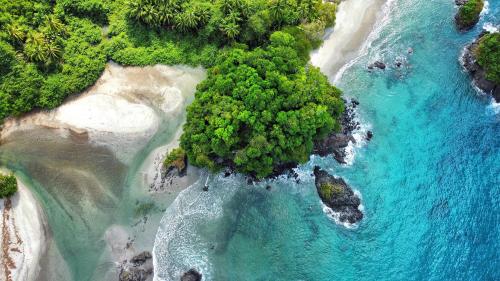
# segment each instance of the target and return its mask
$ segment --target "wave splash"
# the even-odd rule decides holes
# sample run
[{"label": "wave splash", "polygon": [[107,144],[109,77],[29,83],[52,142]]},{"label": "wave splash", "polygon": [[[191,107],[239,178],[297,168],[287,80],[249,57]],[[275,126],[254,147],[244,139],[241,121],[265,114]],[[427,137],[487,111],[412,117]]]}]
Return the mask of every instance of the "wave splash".
[{"label": "wave splash", "polygon": [[[179,280],[181,275],[189,269],[194,268],[201,272],[205,280],[210,280],[213,273],[209,261],[208,252],[213,246],[209,241],[199,234],[204,232],[198,226],[205,225],[209,222],[214,222],[223,216],[223,208],[224,202],[228,202],[240,187],[238,183],[244,181],[240,179],[236,180],[234,175],[225,179],[221,174],[210,180],[209,175],[204,175],[192,185],[180,193],[172,204],[167,210],[161,221],[156,237],[153,250],[154,281]],[[202,191],[205,184],[218,190],[206,192]]]}]

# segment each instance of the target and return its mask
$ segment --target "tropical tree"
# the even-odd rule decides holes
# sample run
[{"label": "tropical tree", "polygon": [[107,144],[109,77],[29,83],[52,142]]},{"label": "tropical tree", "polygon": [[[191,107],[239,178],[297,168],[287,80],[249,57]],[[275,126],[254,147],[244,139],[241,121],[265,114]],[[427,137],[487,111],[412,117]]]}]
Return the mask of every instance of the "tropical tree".
[{"label": "tropical tree", "polygon": [[22,29],[18,25],[14,24],[8,24],[7,26],[6,24],[6,29],[7,33],[11,39],[12,42],[16,44],[21,44],[23,43],[25,38],[25,34]]},{"label": "tropical tree", "polygon": [[33,31],[28,33],[27,39],[24,48],[24,53],[29,61],[38,63],[42,62],[43,63],[47,62],[48,57],[46,49],[48,45],[46,42],[45,36],[42,32]]},{"label": "tropical tree", "polygon": [[185,32],[195,29],[198,25],[199,21],[199,18],[194,11],[190,10],[192,11],[186,11],[182,13],[177,15],[175,18],[175,27],[179,29],[180,31]]},{"label": "tropical tree", "polygon": [[240,27],[236,22],[232,21],[230,22],[224,23],[221,27],[221,29],[223,32],[229,39],[234,40],[240,33]]},{"label": "tropical tree", "polygon": [[49,33],[54,37],[63,36],[67,35],[67,31],[65,25],[54,15],[50,15],[46,16],[45,21],[47,28],[48,33]]}]

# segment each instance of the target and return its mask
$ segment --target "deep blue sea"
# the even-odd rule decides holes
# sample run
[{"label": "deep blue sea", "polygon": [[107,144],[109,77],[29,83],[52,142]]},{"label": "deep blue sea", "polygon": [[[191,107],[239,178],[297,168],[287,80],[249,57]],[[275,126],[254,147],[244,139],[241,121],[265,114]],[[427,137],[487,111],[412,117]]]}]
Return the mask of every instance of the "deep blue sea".
[{"label": "deep blue sea", "polygon": [[[352,65],[336,83],[348,97],[360,100],[359,115],[363,125],[375,132],[372,141],[356,149],[353,164],[340,166],[330,157],[325,158],[313,157],[310,162],[298,169],[300,183],[285,178],[250,186],[239,176],[224,177],[213,175],[208,178],[209,192],[201,192],[205,179],[185,190],[167,210],[157,236],[155,251],[157,277],[167,280],[179,278],[180,273],[192,267],[202,271],[205,280],[475,280],[500,280],[500,115],[489,98],[476,91],[458,61],[462,48],[478,34],[485,23],[500,24],[500,0],[490,0],[488,9],[475,29],[461,35],[453,26],[454,0],[398,0],[391,4],[390,17],[365,54]],[[314,179],[311,175],[313,165],[320,165],[331,173],[342,177],[361,194],[365,217],[359,225],[349,228],[338,224],[325,214],[314,186]],[[380,58],[390,66],[386,71],[367,72],[366,65]],[[404,62],[400,70],[392,66],[396,58]],[[264,188],[267,184],[273,186],[270,192]],[[411,46],[413,54],[406,52]]]}]

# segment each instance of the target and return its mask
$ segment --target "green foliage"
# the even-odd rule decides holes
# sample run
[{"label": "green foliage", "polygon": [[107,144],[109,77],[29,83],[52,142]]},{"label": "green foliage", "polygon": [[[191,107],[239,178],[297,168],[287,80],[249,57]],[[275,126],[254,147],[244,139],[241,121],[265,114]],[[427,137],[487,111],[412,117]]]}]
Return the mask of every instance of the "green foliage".
[{"label": "green foliage", "polygon": [[336,184],[328,183],[322,183],[319,188],[320,196],[323,198],[330,199],[334,196],[338,196],[342,194],[343,190],[343,189],[340,185]]},{"label": "green foliage", "polygon": [[9,197],[16,193],[18,188],[17,181],[16,177],[13,175],[4,175],[0,174],[0,199],[3,198]]},{"label": "green foliage", "polygon": [[248,51],[241,49],[229,49],[208,73],[208,78],[198,86],[195,101],[188,108],[188,117],[181,140],[181,145],[186,151],[190,163],[215,169],[225,165],[233,166],[241,172],[248,173],[260,178],[271,174],[277,166],[292,163],[302,163],[307,161],[312,150],[314,141],[339,128],[338,118],[344,109],[340,96],[341,92],[329,84],[327,78],[316,68],[305,64],[296,51],[298,44],[295,37],[285,32],[274,32],[270,38],[270,44],[266,47]]},{"label": "green foliage", "polygon": [[64,13],[75,16],[80,17],[85,17],[89,18],[98,23],[104,24],[108,23],[107,16],[110,10],[103,0],[58,0],[57,3],[59,5],[58,9],[62,9]]},{"label": "green foliage", "polygon": [[[191,163],[213,169],[230,164],[240,171],[260,177],[268,176],[278,165],[306,162],[315,140],[339,128],[338,119],[343,109],[339,90],[331,86],[317,68],[307,65],[310,50],[320,44],[324,28],[334,24],[336,4],[324,3],[320,0],[103,0],[0,0],[0,47],[2,74],[0,81],[0,119],[30,111],[34,108],[55,108],[68,96],[81,91],[95,82],[109,60],[125,65],[179,64],[202,65],[209,68],[209,78],[198,87],[195,102],[188,108],[188,118],[181,144]],[[167,166],[181,159],[179,149],[166,159]]]},{"label": "green foliage", "polygon": [[274,30],[279,29],[284,26],[292,26],[301,23],[317,22],[324,26],[334,25],[336,4],[324,3],[320,0],[226,0],[190,0],[186,1],[176,0],[131,0],[129,6],[129,17],[157,29],[168,28],[183,33],[193,33],[205,38],[209,38],[212,42],[237,41],[252,44],[260,42]]},{"label": "green foliage", "polygon": [[2,41],[0,41],[0,76],[2,76],[8,73],[9,72],[16,61],[14,48],[7,43]]},{"label": "green foliage", "polygon": [[462,26],[466,27],[475,25],[478,21],[479,20],[479,16],[483,8],[484,4],[484,0],[469,0],[469,1],[460,7],[458,13],[458,23]]},{"label": "green foliage", "polygon": [[[97,1],[58,1],[52,6],[50,1],[16,1],[0,0],[0,20],[1,24],[0,35],[1,72],[0,85],[0,120],[11,115],[18,115],[36,108],[53,108],[59,105],[67,96],[78,92],[93,84],[102,72],[107,58],[101,45],[102,39],[101,27],[86,18],[93,13],[85,12],[85,18],[76,17],[68,10],[68,15],[64,14],[64,5],[74,5],[70,7],[98,7]],[[101,16],[102,9],[93,9]]]},{"label": "green foliage", "polygon": [[174,149],[169,153],[164,161],[164,167],[172,167],[172,166],[176,168],[180,171],[184,170],[186,166],[185,157],[186,159],[186,154],[183,148],[177,148],[175,149]]},{"label": "green foliage", "polygon": [[[124,65],[180,64],[214,66],[219,55],[223,54],[237,42],[245,43],[252,48],[266,44],[272,31],[281,28],[296,38],[295,48],[303,62],[307,61],[309,51],[318,44],[302,29],[290,25],[322,22],[320,27],[333,24],[335,5],[317,0],[192,0],[188,1],[176,0],[52,0],[0,0],[0,120],[8,116],[18,115],[36,108],[55,108],[69,95],[80,92],[95,82],[104,69],[106,61],[111,60]],[[317,39],[322,30],[315,30]],[[285,10],[276,10],[280,6]]]},{"label": "green foliage", "polygon": [[486,73],[486,78],[500,85],[500,33],[491,33],[483,36],[480,40],[478,48],[476,52],[477,60],[480,65],[485,69]]}]

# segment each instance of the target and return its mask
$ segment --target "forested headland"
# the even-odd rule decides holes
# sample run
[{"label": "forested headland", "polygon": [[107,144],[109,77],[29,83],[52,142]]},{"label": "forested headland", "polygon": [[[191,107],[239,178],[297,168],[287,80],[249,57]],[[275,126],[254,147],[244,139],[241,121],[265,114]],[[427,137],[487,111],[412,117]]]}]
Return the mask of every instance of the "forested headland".
[{"label": "forested headland", "polygon": [[61,104],[66,97],[82,91],[97,80],[109,60],[125,65],[182,64],[203,66],[208,69],[208,78],[198,88],[195,101],[188,109],[188,118],[181,144],[192,164],[216,169],[229,165],[239,171],[262,177],[269,175],[279,165],[304,162],[310,155],[314,141],[339,128],[339,117],[343,110],[340,91],[329,84],[327,78],[316,68],[308,64],[309,52],[320,44],[326,28],[334,24],[337,4],[315,0],[190,0],[57,0],[53,1],[37,0],[0,0],[0,120],[10,116],[17,116],[34,109],[51,109]]}]

